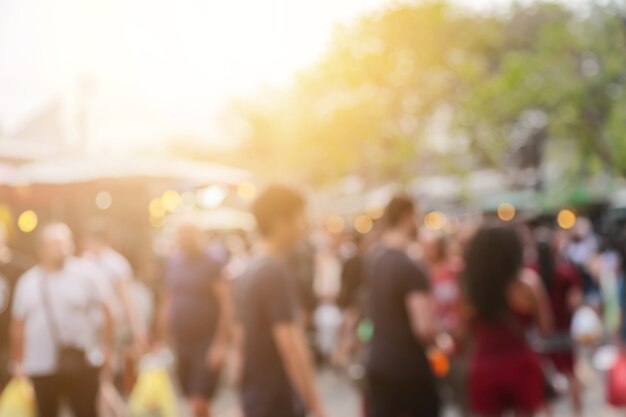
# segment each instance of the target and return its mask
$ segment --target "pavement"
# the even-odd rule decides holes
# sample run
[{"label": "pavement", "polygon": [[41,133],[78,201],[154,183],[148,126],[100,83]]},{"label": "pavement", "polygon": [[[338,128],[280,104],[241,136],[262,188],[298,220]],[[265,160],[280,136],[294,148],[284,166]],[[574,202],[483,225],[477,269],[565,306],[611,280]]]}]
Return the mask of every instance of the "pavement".
[{"label": "pavement", "polygon": [[[328,417],[362,417],[361,400],[357,391],[346,378],[326,369],[318,374],[318,385],[323,402],[328,412]],[[626,409],[619,410],[613,409],[606,404],[605,397],[605,376],[591,368],[588,358],[582,358],[579,362],[577,372],[583,385],[585,410],[583,417],[626,417]],[[232,390],[225,389],[220,394],[214,406],[214,415],[218,417],[241,417],[236,394]],[[554,404],[553,417],[569,417],[573,416],[566,398],[562,398]],[[442,417],[458,417],[459,415],[453,408],[447,407]]]}]

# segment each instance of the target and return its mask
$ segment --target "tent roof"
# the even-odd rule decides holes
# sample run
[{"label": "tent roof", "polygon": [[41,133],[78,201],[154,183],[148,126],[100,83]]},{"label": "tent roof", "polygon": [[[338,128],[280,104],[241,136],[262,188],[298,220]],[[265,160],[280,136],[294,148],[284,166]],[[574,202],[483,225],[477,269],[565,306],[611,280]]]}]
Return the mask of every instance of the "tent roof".
[{"label": "tent roof", "polygon": [[237,184],[250,179],[252,175],[246,171],[218,164],[204,163],[178,159],[154,157],[115,157],[109,156],[97,157],[81,157],[77,156],[70,158],[52,159],[25,164],[20,166],[0,179],[1,184],[7,186],[18,186],[38,184],[47,185],[57,185],[81,183],[106,179],[149,178],[171,180],[182,180],[202,184],[216,183]]}]

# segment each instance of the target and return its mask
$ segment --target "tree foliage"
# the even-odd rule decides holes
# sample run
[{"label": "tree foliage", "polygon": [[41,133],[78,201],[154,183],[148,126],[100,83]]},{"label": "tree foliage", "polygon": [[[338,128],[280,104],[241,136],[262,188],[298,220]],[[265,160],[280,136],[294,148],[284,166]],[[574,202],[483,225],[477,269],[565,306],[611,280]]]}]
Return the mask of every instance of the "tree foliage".
[{"label": "tree foliage", "polygon": [[524,6],[516,5],[505,13],[481,14],[470,12],[440,1],[401,4],[364,17],[351,27],[338,29],[326,54],[318,63],[301,74],[290,89],[237,101],[230,109],[246,127],[240,131],[239,155],[252,167],[273,176],[291,175],[315,183],[323,183],[348,174],[357,174],[372,182],[406,179],[425,172],[463,172],[483,165],[514,175],[517,168],[540,163],[546,158],[561,157],[572,172],[583,174],[600,169],[618,175],[626,175],[626,37],[625,10],[615,5],[595,6],[587,10],[569,10],[565,4],[539,3]]}]

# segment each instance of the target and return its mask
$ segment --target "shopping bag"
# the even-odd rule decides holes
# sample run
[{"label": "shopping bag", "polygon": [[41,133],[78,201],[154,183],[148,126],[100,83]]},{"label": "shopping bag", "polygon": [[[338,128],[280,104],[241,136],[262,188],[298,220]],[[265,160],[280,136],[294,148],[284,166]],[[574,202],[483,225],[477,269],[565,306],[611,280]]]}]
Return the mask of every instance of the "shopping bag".
[{"label": "shopping bag", "polygon": [[591,345],[600,341],[604,332],[601,320],[596,312],[589,306],[583,306],[576,311],[572,319],[571,330],[571,335],[574,340],[580,344]]},{"label": "shopping bag", "polygon": [[33,388],[29,381],[25,378],[13,378],[5,388],[0,397],[0,417],[35,417],[36,413],[35,408],[35,402]]},{"label": "shopping bag", "polygon": [[608,397],[607,399],[609,404],[620,407],[622,406],[626,406],[626,353],[622,352],[608,374],[608,392],[607,390]]},{"label": "shopping bag", "polygon": [[173,387],[167,370],[163,368],[152,368],[140,372],[138,379],[129,399],[130,417],[177,417],[177,403]]}]

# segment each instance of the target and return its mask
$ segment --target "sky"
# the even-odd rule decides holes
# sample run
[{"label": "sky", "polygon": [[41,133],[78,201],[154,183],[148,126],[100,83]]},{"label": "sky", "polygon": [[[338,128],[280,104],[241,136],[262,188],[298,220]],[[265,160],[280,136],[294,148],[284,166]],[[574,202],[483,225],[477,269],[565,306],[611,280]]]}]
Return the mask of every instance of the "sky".
[{"label": "sky", "polygon": [[[295,73],[316,62],[327,46],[334,27],[339,24],[348,24],[362,14],[389,4],[394,0],[130,0],[0,0],[0,124],[5,132],[12,132],[55,97],[70,95],[87,73],[94,81],[96,101],[93,105],[94,140],[106,147],[123,148],[138,146],[173,135],[192,135],[220,142],[219,120],[229,99],[256,93],[263,86],[287,86]],[[489,7],[507,2],[507,0],[457,0],[475,7]]]}]

